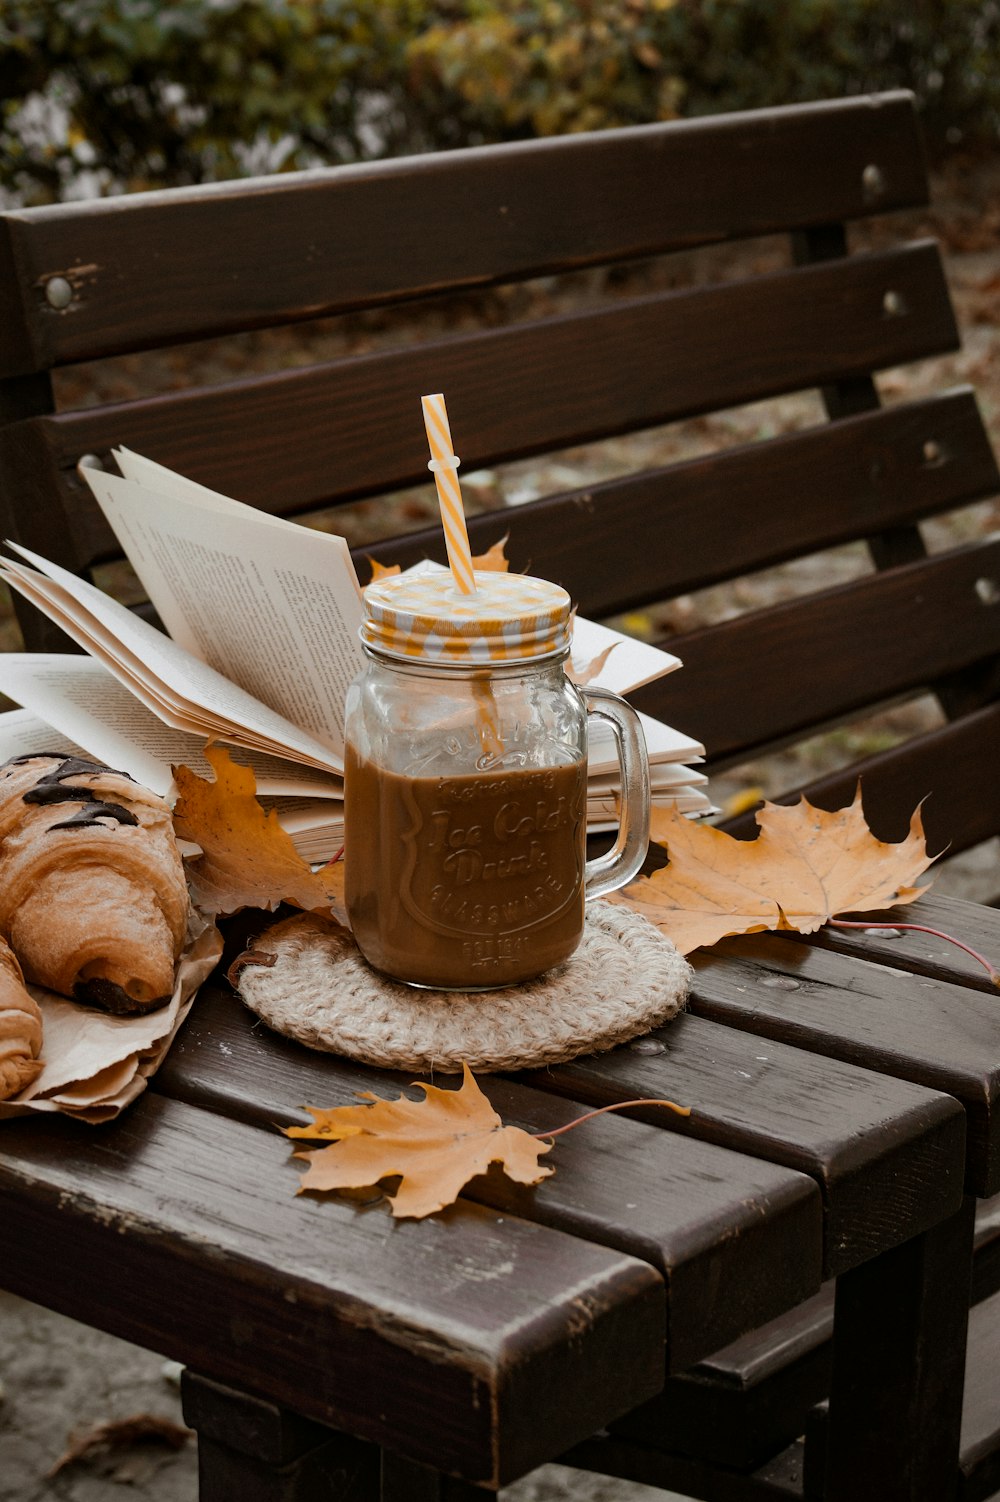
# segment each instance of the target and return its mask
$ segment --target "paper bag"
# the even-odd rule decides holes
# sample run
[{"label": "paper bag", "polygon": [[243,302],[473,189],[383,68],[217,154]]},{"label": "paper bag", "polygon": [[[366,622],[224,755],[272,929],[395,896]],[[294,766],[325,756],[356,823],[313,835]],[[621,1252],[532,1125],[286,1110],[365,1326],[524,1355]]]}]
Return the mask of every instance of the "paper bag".
[{"label": "paper bag", "polygon": [[0,1103],[0,1121],[34,1112],[59,1112],[95,1125],[113,1119],[145,1089],[148,1080],[159,1066],[189,1010],[199,987],[216,966],[222,953],[222,937],[214,925],[192,912],[189,922],[187,945],[180,959],[174,993],[166,1006],[144,1015],[120,1017],[93,1010],[38,987],[28,987],[43,1012],[43,1070],[36,1080],[17,1096]]}]

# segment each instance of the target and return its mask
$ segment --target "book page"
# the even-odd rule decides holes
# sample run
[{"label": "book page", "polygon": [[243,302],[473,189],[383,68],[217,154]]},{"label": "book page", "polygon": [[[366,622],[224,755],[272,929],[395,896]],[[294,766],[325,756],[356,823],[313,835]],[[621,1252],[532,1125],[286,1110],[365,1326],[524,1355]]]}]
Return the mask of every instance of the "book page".
[{"label": "book page", "polygon": [[[640,712],[638,717],[646,740],[647,756],[651,766],[659,762],[682,761],[686,763],[704,756],[704,747],[698,742],[667,725]],[[588,720],[588,773],[594,775],[618,770],[618,762],[613,733],[609,725],[591,715]]]},{"label": "book page", "polygon": [[[128,773],[138,782],[166,797],[173,781],[172,766],[185,765],[204,779],[214,780],[214,773],[204,753],[205,737],[170,728],[147,708],[96,659],[73,654],[5,653],[0,660],[0,679],[4,692],[105,764]],[[328,775],[258,752],[243,750],[234,759],[254,771],[258,791],[273,794],[307,794],[312,797],[340,799],[343,779],[333,774]]]},{"label": "book page", "polygon": [[571,651],[571,663],[578,681],[590,665],[604,653],[609,653],[598,671],[580,686],[605,688],[622,696],[681,667],[681,660],[672,654],[650,644],[625,635],[606,626],[575,615]]},{"label": "book page", "polygon": [[207,501],[197,492],[186,495],[184,478],[175,476],[169,495],[102,471],[82,471],[173,640],[294,724],[332,745],[342,756],[344,703],[348,687],[364,662],[358,635],[364,617],[360,589],[345,540],[264,514],[211,492]]},{"label": "book page", "polygon": [[[129,686],[129,661],[121,662],[122,652],[131,660],[132,676],[141,680],[155,697],[157,683],[192,711],[203,711],[214,717],[219,725],[250,734],[268,747],[335,772],[343,772],[342,752],[307,733],[251,696],[99,589],[27,549],[14,543],[8,544],[39,569],[41,577],[14,563],[0,569],[0,576],[34,602],[86,648],[101,654],[109,667]],[[34,588],[22,588],[22,581]]]},{"label": "book page", "polygon": [[16,709],[0,713],[0,763],[26,756],[52,754],[84,757],[87,753],[83,747],[56,730],[43,719],[26,709]]}]

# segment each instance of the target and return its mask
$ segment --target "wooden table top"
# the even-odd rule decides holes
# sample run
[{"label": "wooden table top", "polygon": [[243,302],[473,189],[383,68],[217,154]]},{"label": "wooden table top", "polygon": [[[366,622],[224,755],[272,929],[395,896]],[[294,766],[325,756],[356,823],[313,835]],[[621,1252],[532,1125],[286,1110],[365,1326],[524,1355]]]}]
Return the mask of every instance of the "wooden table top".
[{"label": "wooden table top", "polygon": [[[0,1285],[319,1420],[476,1483],[499,1485],[556,1455],[657,1393],[667,1377],[816,1293],[820,1283],[914,1237],[958,1210],[965,1187],[982,1196],[1000,1188],[1000,1154],[994,1108],[1000,1074],[999,999],[966,955],[924,934],[885,937],[827,932],[811,941],[775,934],[729,941],[697,956],[690,1011],[651,1035],[606,1055],[512,1077],[479,1080],[505,1120],[537,1131],[557,1127],[593,1104],[662,1095],[693,1106],[689,1119],[649,1107],[600,1118],[557,1140],[554,1175],[529,1191],[492,1173],[473,1182],[455,1207],[422,1222],[394,1221],[376,1194],[364,1201],[296,1194],[300,1170],[276,1125],[305,1120],[301,1107],[350,1103],[359,1089],[387,1094],[410,1080],[319,1054],[272,1034],[222,985],[205,987],[150,1090],[114,1124],[94,1129],[58,1119],[12,1121],[0,1128]],[[922,898],[923,915],[1000,959],[1000,912],[943,899]]]}]

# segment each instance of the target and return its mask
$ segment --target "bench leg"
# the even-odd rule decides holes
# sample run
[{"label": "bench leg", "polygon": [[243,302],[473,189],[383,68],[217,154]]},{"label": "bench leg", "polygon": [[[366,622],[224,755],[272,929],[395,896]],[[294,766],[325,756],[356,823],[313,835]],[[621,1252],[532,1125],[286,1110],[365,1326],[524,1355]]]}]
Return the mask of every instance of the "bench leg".
[{"label": "bench leg", "polygon": [[381,1502],[489,1502],[497,1496],[493,1489],[483,1489],[441,1474],[428,1467],[407,1460],[388,1451],[383,1451],[381,1470]]},{"label": "bench leg", "polygon": [[958,1213],[942,1224],[840,1277],[837,1283],[831,1387],[823,1495],[827,1502],[949,1502],[956,1496],[975,1205],[968,1197]]},{"label": "bench leg", "polygon": [[184,1419],[197,1432],[199,1448],[199,1502],[335,1502],[379,1502],[378,1448],[291,1413],[278,1405],[185,1371],[181,1379]]}]

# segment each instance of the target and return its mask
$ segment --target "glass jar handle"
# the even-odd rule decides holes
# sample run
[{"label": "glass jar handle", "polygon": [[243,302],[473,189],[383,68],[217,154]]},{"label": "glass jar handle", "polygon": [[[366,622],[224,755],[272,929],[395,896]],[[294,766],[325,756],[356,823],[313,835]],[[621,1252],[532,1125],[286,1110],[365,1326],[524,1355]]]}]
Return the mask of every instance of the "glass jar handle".
[{"label": "glass jar handle", "polygon": [[587,706],[588,712],[608,722],[614,735],[621,771],[622,790],[618,839],[612,849],[585,865],[585,899],[588,901],[622,888],[637,875],[646,857],[649,838],[650,783],[646,747],[641,725],[635,710],[619,696],[604,689],[585,688],[580,690]]}]

